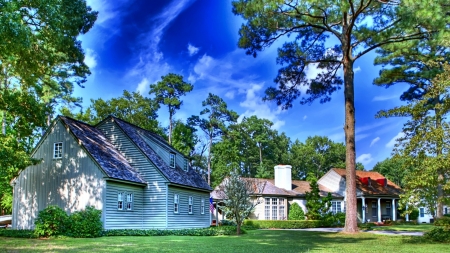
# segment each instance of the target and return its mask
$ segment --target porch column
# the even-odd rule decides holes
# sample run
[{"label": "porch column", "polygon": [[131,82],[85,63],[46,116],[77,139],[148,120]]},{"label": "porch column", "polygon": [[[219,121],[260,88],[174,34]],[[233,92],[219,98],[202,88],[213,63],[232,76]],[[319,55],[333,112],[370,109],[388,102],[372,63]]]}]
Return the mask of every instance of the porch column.
[{"label": "porch column", "polygon": [[378,222],[381,222],[381,198],[378,198],[377,208],[378,210]]},{"label": "porch column", "polygon": [[[408,220],[409,222],[409,214],[406,214],[406,218],[405,216],[407,222]],[[408,210],[408,206],[406,203],[406,210]]]},{"label": "porch column", "polygon": [[366,210],[365,203],[365,199],[364,197],[360,198],[362,199],[362,223],[366,223],[366,219],[365,215],[366,211],[365,208]]},{"label": "porch column", "polygon": [[218,209],[219,209],[218,202],[216,202],[216,216],[215,214],[216,220],[216,226],[218,226],[219,222]]},{"label": "porch column", "polygon": [[391,205],[392,211],[392,220],[395,221],[396,221],[396,210],[395,199],[392,199],[392,207]]}]

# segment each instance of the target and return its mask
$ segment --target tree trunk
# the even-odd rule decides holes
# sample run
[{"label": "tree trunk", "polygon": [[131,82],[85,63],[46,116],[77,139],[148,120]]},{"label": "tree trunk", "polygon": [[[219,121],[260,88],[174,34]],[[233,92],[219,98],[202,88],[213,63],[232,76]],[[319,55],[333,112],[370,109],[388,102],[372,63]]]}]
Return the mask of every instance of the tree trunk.
[{"label": "tree trunk", "polygon": [[210,134],[209,139],[208,156],[208,173],[207,171],[208,177],[208,185],[211,185],[210,181],[211,167],[211,154],[212,142],[212,138],[213,138]]},{"label": "tree trunk", "polygon": [[[435,218],[442,218],[444,214],[443,212],[444,206],[443,200],[445,196],[444,195],[443,186],[444,180],[444,176],[443,169],[438,167],[437,172],[437,177],[438,181],[437,190],[437,207],[436,214]],[[442,117],[440,112],[441,111],[435,107],[439,104],[439,96],[434,99],[435,114],[436,120],[436,129],[442,129],[442,123],[441,125]],[[436,155],[438,159],[442,154],[442,149],[441,140],[438,140],[436,146],[437,150],[436,151]]]},{"label": "tree trunk", "polygon": [[343,56],[344,84],[345,110],[345,126],[344,126],[346,150],[346,215],[344,232],[349,233],[354,233],[358,232],[357,221],[357,202],[356,193],[355,148],[355,117],[354,94],[354,79],[353,64],[351,43],[350,39],[351,32],[348,23],[348,17],[346,13],[344,13],[344,21],[342,41]]},{"label": "tree trunk", "polygon": [[169,133],[168,140],[169,144],[173,144],[171,143],[172,129],[172,119],[173,115],[170,113],[169,114]]},{"label": "tree trunk", "polygon": [[262,156],[262,145],[263,144],[259,143],[259,149],[260,161],[260,165],[264,164],[263,163]]}]

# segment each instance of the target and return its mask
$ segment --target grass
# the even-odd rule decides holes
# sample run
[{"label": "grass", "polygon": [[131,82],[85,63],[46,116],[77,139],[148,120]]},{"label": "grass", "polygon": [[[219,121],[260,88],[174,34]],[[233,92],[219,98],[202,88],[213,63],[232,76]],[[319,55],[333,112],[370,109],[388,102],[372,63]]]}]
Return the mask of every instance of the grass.
[{"label": "grass", "polygon": [[369,233],[361,233],[353,235],[338,233],[315,232],[284,230],[250,230],[247,234],[239,236],[227,236],[209,237],[193,236],[129,237],[104,237],[92,239],[77,239],[73,238],[59,239],[34,239],[0,238],[0,248],[2,252],[197,252],[243,252],[248,253],[281,252],[285,253],[292,252],[356,252],[360,253],[369,252],[443,252],[448,251],[448,245],[423,242],[421,237],[376,235]]},{"label": "grass", "polygon": [[430,230],[435,227],[433,224],[420,224],[416,225],[410,224],[405,224],[401,225],[383,226],[375,226],[371,227],[372,230],[381,231],[385,231],[389,230],[394,231],[399,231],[418,232],[425,232]]}]

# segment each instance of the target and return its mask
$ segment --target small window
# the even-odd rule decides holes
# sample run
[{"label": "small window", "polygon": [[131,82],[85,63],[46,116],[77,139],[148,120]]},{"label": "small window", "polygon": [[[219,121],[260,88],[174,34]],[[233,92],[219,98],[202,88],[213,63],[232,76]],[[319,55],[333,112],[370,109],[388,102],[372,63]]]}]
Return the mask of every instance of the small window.
[{"label": "small window", "polygon": [[183,166],[184,171],[188,171],[188,159],[185,159],[184,162],[184,168]]},{"label": "small window", "polygon": [[54,147],[53,158],[56,159],[62,158],[62,153],[63,155],[62,148],[62,142],[58,142],[60,143],[54,143]]},{"label": "small window", "polygon": [[420,217],[424,217],[425,211],[424,213],[424,209],[422,206],[420,209]]},{"label": "small window", "polygon": [[126,209],[128,210],[132,210],[133,199],[133,195],[134,194],[130,193],[126,195],[127,197],[126,202],[127,200],[126,205]]},{"label": "small window", "polygon": [[448,210],[446,206],[444,209],[444,214],[448,214]]},{"label": "small window", "polygon": [[174,194],[174,213],[178,213],[179,209],[179,196],[178,194]]},{"label": "small window", "polygon": [[175,168],[175,154],[174,153],[170,153],[170,166],[171,168]]},{"label": "small window", "polygon": [[188,213],[191,214],[193,213],[193,197],[191,196],[189,196],[189,202],[188,209]]},{"label": "small window", "polygon": [[201,199],[201,214],[204,214],[205,212],[205,199]]},{"label": "small window", "polygon": [[123,193],[118,193],[118,199],[117,197],[118,203],[117,207],[118,209],[119,210],[123,210]]}]

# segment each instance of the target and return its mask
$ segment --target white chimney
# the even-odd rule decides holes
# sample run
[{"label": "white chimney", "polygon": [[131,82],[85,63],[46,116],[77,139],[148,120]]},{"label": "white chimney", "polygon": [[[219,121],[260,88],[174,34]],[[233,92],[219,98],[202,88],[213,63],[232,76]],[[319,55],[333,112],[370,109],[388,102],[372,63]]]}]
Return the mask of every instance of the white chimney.
[{"label": "white chimney", "polygon": [[274,167],[275,171],[275,186],[281,188],[283,188],[287,190],[292,190],[291,170],[292,166],[290,165],[278,165]]}]

